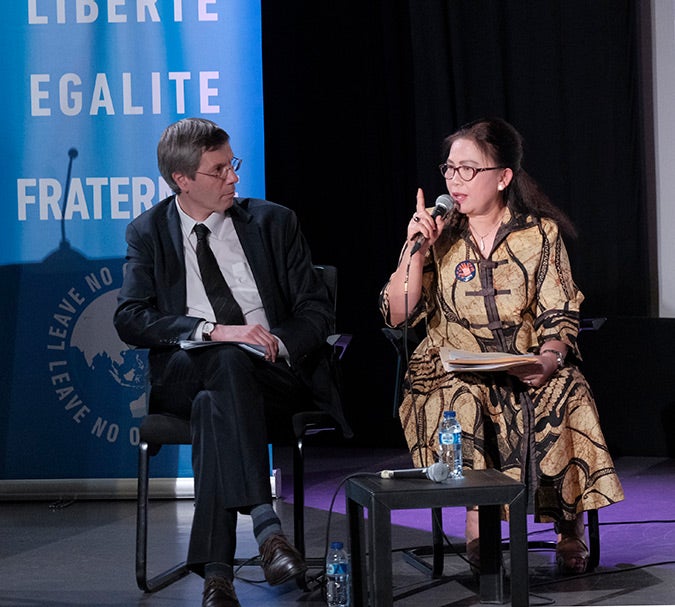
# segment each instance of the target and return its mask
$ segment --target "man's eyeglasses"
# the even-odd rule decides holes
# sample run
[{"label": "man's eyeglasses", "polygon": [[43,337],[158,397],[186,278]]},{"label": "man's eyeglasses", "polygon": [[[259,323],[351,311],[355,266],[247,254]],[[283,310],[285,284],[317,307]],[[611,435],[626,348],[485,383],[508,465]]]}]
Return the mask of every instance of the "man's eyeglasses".
[{"label": "man's eyeglasses", "polygon": [[446,180],[454,179],[455,173],[458,173],[461,179],[466,182],[471,181],[479,172],[495,170],[505,168],[503,167],[490,167],[478,168],[464,165],[460,165],[456,167],[444,163],[439,165],[440,172]]},{"label": "man's eyeglasses", "polygon": [[216,178],[223,180],[226,179],[230,170],[234,171],[236,174],[240,168],[242,163],[242,159],[235,157],[233,157],[228,165],[223,166],[218,172],[208,173],[199,171],[195,171],[195,173]]}]

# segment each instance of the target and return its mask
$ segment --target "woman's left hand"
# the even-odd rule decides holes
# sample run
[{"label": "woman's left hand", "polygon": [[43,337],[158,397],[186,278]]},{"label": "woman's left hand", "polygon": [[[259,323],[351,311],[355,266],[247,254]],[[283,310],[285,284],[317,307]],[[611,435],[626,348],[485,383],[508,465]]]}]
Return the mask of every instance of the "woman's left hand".
[{"label": "woman's left hand", "polygon": [[545,384],[558,369],[557,360],[549,355],[538,355],[536,363],[520,366],[511,369],[507,372],[516,377],[530,388],[538,388]]}]

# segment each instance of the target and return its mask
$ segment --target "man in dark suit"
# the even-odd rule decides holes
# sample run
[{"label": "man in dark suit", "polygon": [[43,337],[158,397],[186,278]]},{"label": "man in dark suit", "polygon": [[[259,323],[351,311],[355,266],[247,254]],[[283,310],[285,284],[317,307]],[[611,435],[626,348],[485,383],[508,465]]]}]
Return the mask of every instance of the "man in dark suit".
[{"label": "man in dark suit", "polygon": [[[150,349],[151,388],[150,407],[191,419],[195,489],[195,511],[187,559],[189,568],[205,577],[203,607],[230,607],[239,605],[232,582],[238,512],[251,515],[267,582],[274,585],[304,574],[307,568],[302,558],[286,538],[272,506],[265,415],[290,415],[300,402],[306,410],[308,398],[333,415],[348,436],[351,432],[342,415],[339,396],[323,348],[333,322],[333,308],[324,284],[313,268],[310,250],[292,210],[264,200],[235,198],[240,160],[233,155],[228,134],[209,119],[188,118],[170,125],[162,135],[157,148],[159,170],[175,194],[138,216],[127,228],[127,264],[114,321],[119,335],[126,343]],[[182,340],[247,343],[259,348],[264,356],[257,356],[231,343],[187,350],[178,347]]]}]

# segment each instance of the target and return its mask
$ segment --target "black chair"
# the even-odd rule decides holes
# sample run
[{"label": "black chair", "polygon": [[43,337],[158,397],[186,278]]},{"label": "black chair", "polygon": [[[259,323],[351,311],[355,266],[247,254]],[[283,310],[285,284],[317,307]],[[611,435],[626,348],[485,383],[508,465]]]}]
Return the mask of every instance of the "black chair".
[{"label": "black chair", "polygon": [[[455,552],[445,545],[441,509],[433,508],[432,513],[432,545],[404,549],[402,553],[407,562],[424,572],[428,572],[434,578],[442,577],[445,554]],[[384,327],[381,331],[394,348],[396,353],[396,365],[393,407],[393,417],[398,417],[398,409],[401,402],[401,394],[408,356],[420,342],[423,337],[417,328],[409,328],[405,330]],[[587,510],[587,526],[589,541],[589,556],[587,571],[592,571],[598,566],[600,558],[600,540],[598,510]],[[590,318],[581,320],[580,331],[598,330],[606,320],[605,318]],[[556,541],[545,541],[529,540],[527,549],[536,550],[556,550]],[[504,550],[509,548],[508,540],[501,544]],[[428,562],[424,557],[432,556],[432,563]]]},{"label": "black chair", "polygon": [[[153,413],[145,416],[140,425],[137,504],[136,539],[136,578],[138,587],[145,592],[155,592],[190,574],[184,561],[162,572],[149,577],[147,556],[148,540],[148,515],[150,458],[158,453],[163,445],[191,445],[190,422],[167,414]],[[304,476],[305,438],[319,433],[336,430],[336,423],[330,415],[322,411],[314,409],[293,414],[290,424],[293,453],[293,496],[294,545],[305,557],[304,516]],[[330,347],[334,373],[339,382],[340,376],[339,364],[351,340],[351,335],[334,333],[327,340]],[[337,270],[334,266],[316,265],[315,269],[320,273],[327,287],[335,309],[337,298]],[[259,558],[235,559],[235,566],[259,564]],[[323,558],[306,559],[308,566],[323,566]],[[298,580],[301,587],[304,581]]]}]

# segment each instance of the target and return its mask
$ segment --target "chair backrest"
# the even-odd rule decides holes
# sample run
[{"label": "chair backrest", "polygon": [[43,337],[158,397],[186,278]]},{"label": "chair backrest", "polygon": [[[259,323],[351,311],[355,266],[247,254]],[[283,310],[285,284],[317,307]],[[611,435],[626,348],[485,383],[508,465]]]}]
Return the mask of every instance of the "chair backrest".
[{"label": "chair backrest", "polygon": [[[337,270],[336,266],[315,264],[314,268],[323,280],[327,288],[329,296],[333,305],[333,312],[336,313],[337,309]],[[335,326],[333,326],[330,332],[335,332]]]},{"label": "chair backrest", "polygon": [[[329,296],[332,302],[333,306],[334,317],[337,318],[337,267],[329,265],[321,265],[315,264],[314,267],[323,280],[327,288]],[[342,359],[352,338],[351,334],[337,333],[337,319],[331,328],[331,334],[327,340],[328,345],[333,348],[333,365],[337,364],[335,359]]]},{"label": "chair backrest", "polygon": [[383,327],[382,332],[392,345],[396,353],[396,366],[392,413],[393,418],[398,418],[398,410],[401,403],[403,383],[409,355],[421,341],[423,337],[422,330],[415,328],[409,328],[405,331],[388,327]]}]

